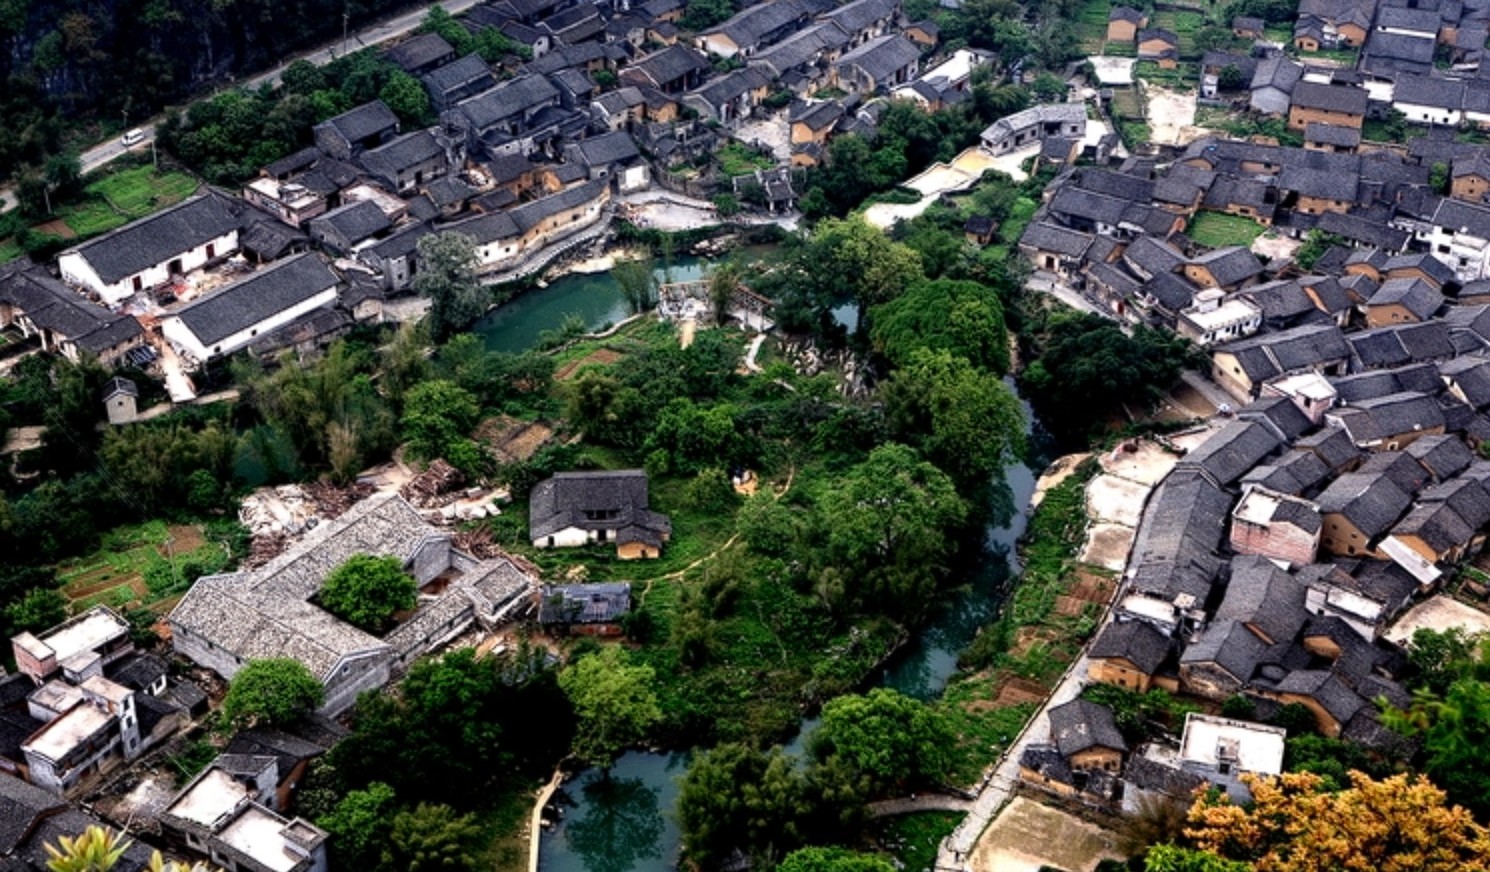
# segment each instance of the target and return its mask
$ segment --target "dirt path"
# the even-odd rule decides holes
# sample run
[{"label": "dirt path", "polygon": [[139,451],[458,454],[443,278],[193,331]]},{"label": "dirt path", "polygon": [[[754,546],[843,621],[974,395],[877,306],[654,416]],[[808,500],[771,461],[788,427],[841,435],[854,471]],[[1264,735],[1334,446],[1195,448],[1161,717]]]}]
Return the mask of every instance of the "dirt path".
[{"label": "dirt path", "polygon": [[[640,603],[644,605],[646,598],[656,581],[676,580],[681,579],[684,575],[716,557],[733,546],[739,537],[738,531],[710,553],[698,558],[682,568],[666,574],[646,579],[646,585],[639,596]],[[779,501],[790,489],[794,481],[795,467],[789,469],[787,480],[780,489],[773,490],[774,498]]]}]

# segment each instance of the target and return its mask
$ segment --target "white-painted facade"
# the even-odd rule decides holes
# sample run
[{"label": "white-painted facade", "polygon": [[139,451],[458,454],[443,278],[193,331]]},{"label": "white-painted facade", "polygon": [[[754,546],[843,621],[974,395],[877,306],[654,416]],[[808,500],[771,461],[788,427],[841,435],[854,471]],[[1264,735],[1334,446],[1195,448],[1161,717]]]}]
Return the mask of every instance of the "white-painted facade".
[{"label": "white-painted facade", "polygon": [[1457,229],[1434,226],[1427,230],[1419,230],[1414,235],[1421,241],[1426,241],[1433,256],[1454,271],[1455,276],[1461,283],[1478,280],[1490,274],[1490,240],[1475,235],[1466,229]]},{"label": "white-painted facade", "polygon": [[167,284],[173,276],[187,273],[200,268],[218,259],[230,256],[239,250],[239,231],[234,229],[210,241],[182,252],[111,284],[105,282],[81,251],[69,251],[59,256],[58,265],[61,277],[64,281],[98,294],[106,304],[116,305],[136,293]]},{"label": "white-painted facade", "polygon": [[244,328],[207,348],[191,329],[176,315],[167,316],[161,323],[162,334],[177,347],[200,362],[231,354],[247,345],[259,337],[288,324],[305,314],[335,302],[337,295],[334,285],[253,325]]}]

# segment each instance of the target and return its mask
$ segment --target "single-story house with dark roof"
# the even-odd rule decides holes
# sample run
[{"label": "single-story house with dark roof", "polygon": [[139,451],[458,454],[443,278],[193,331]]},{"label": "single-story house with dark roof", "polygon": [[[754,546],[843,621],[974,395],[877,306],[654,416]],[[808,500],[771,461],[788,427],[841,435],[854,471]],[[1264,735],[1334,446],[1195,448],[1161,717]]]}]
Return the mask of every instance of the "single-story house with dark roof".
[{"label": "single-story house with dark roof", "polygon": [[1140,10],[1127,6],[1119,5],[1113,7],[1110,11],[1106,31],[1106,40],[1110,42],[1133,44],[1139,30],[1147,26],[1148,22],[1148,16]]},{"label": "single-story house with dark roof", "polygon": [[431,130],[422,130],[401,136],[380,147],[363,153],[358,161],[368,172],[395,192],[406,193],[448,173],[451,169],[447,148]]},{"label": "single-story house with dark roof", "polygon": [[1304,145],[1305,149],[1337,153],[1353,153],[1361,143],[1361,130],[1352,127],[1312,121],[1305,124]]},{"label": "single-story house with dark roof", "polygon": [[1138,31],[1136,36],[1137,54],[1140,59],[1154,61],[1163,69],[1175,69],[1179,58],[1178,49],[1178,37],[1174,32],[1161,28],[1148,28]]},{"label": "single-story house with dark roof", "polygon": [[1232,19],[1231,25],[1234,36],[1245,39],[1259,39],[1263,36],[1265,29],[1265,22],[1261,18],[1245,16],[1238,16]]},{"label": "single-story house with dark roof", "polygon": [[1384,559],[1377,551],[1381,539],[1412,505],[1412,496],[1401,489],[1387,473],[1354,473],[1344,474],[1333,481],[1317,498],[1322,520],[1321,549],[1341,557],[1368,557]]},{"label": "single-story house with dark roof", "polygon": [[173,276],[182,275],[237,253],[244,211],[252,208],[244,201],[228,198],[209,188],[169,208],[130,223],[61,253],[57,261],[62,280],[97,294],[108,304],[116,304],[136,293],[169,283]]},{"label": "single-story house with dark roof", "polygon": [[1373,328],[1405,323],[1425,322],[1431,319],[1445,303],[1445,299],[1438,289],[1421,278],[1387,278],[1370,298],[1365,307],[1367,326]]},{"label": "single-story house with dark roof", "polygon": [[434,69],[423,75],[421,79],[429,94],[433,107],[438,111],[443,111],[461,101],[491,88],[497,84],[490,67],[479,55],[471,54]]},{"label": "single-story house with dark roof", "polygon": [[456,59],[455,49],[439,34],[433,32],[418,34],[399,43],[385,52],[385,58],[408,74],[418,76]]},{"label": "single-story house with dark roof", "polygon": [[36,336],[43,350],[60,354],[76,363],[90,356],[106,366],[113,366],[131,351],[144,345],[147,338],[138,320],[132,315],[115,313],[84,298],[52,277],[43,269],[18,261],[0,267],[0,327],[14,326],[26,337]]},{"label": "single-story house with dark roof", "polygon": [[609,636],[622,634],[621,621],[631,609],[630,582],[610,582],[583,584],[545,584],[538,592],[538,621],[544,627],[557,627],[572,635],[588,635]]},{"label": "single-story house with dark roof", "polygon": [[1150,689],[1172,648],[1171,640],[1149,624],[1141,621],[1114,621],[1104,626],[1088,652],[1088,676],[1091,680],[1111,684],[1141,693]]},{"label": "single-story house with dark roof", "polygon": [[353,202],[311,220],[308,225],[308,230],[312,238],[329,250],[339,255],[349,255],[358,244],[390,229],[391,223],[388,217],[374,201],[362,200]]},{"label": "single-story house with dark roof", "polygon": [[920,48],[897,33],[878,36],[839,57],[836,67],[840,86],[866,94],[893,88],[914,78],[920,60]]},{"label": "single-story house with dark roof", "polygon": [[250,344],[259,336],[273,331],[316,309],[335,303],[339,279],[317,255],[305,254],[267,267],[196,300],[161,320],[162,334],[183,352],[200,362],[227,355]]},{"label": "single-story house with dark roof", "polygon": [[530,497],[530,539],[535,548],[577,547],[592,543],[614,543],[621,559],[656,558],[671,535],[671,523],[669,517],[649,509],[647,474],[640,469],[602,472],[573,472],[559,473],[535,486]]},{"label": "single-story house with dark roof", "polygon": [[1288,125],[1290,129],[1302,132],[1310,122],[1318,122],[1357,129],[1361,128],[1365,118],[1368,101],[1367,91],[1363,88],[1341,85],[1316,83],[1307,80],[1298,82],[1293,88],[1289,112]]},{"label": "single-story house with dark roof", "polygon": [[350,160],[364,151],[383,145],[399,134],[399,123],[395,114],[380,100],[374,100],[317,124],[313,131],[316,144],[325,154],[340,160]]},{"label": "single-story house with dark roof", "polygon": [[1130,748],[1117,727],[1113,713],[1109,707],[1084,699],[1079,699],[1048,709],[1052,742],[1070,767],[1074,770],[1101,770],[1113,773],[1120,771],[1123,759]]},{"label": "single-story house with dark roof", "polygon": [[1251,251],[1242,246],[1232,246],[1214,250],[1190,260],[1184,267],[1185,277],[1200,287],[1234,290],[1256,281],[1263,271],[1263,265]]}]

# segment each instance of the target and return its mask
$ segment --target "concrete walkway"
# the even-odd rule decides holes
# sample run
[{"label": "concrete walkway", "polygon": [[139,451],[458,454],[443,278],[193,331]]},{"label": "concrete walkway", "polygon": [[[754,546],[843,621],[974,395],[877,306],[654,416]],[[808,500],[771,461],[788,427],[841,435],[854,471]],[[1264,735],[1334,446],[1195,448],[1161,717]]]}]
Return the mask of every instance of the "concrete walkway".
[{"label": "concrete walkway", "polygon": [[1036,271],[1026,281],[1026,289],[1049,294],[1067,306],[1078,311],[1116,320],[1113,315],[1090,301],[1078,291],[1072,288],[1054,274],[1046,271]]},{"label": "concrete walkway", "polygon": [[872,818],[888,817],[930,811],[943,811],[966,812],[972,807],[972,801],[959,797],[942,794],[925,794],[911,797],[869,803],[869,811]]}]

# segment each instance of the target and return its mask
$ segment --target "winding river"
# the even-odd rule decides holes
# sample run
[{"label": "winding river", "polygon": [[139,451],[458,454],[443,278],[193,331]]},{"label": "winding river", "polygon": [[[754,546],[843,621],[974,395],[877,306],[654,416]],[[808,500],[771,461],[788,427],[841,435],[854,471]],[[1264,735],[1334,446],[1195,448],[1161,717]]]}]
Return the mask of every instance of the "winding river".
[{"label": "winding river", "polygon": [[[607,781],[597,770],[584,771],[561,787],[564,816],[540,841],[540,872],[669,872],[675,868],[681,838],[672,810],[688,759],[686,753],[629,752],[620,758]],[[981,568],[951,595],[937,615],[888,662],[879,682],[923,701],[938,696],[956,670],[957,655],[992,617],[1011,574],[1019,571],[1013,547],[1025,530],[1027,509],[1041,465],[1037,457],[1034,467],[1020,461],[1006,469],[1010,508],[987,527]],[[568,275],[541,289],[532,290],[488,314],[474,328],[491,350],[515,352],[531,348],[543,330],[552,329],[571,313],[579,314],[593,331],[624,318],[627,313],[619,289],[608,273]],[[672,271],[673,281],[700,277],[704,265],[694,258],[679,258]],[[787,749],[799,752],[816,721],[808,721]],[[1033,414],[1026,404],[1026,419],[1033,422]]]}]

